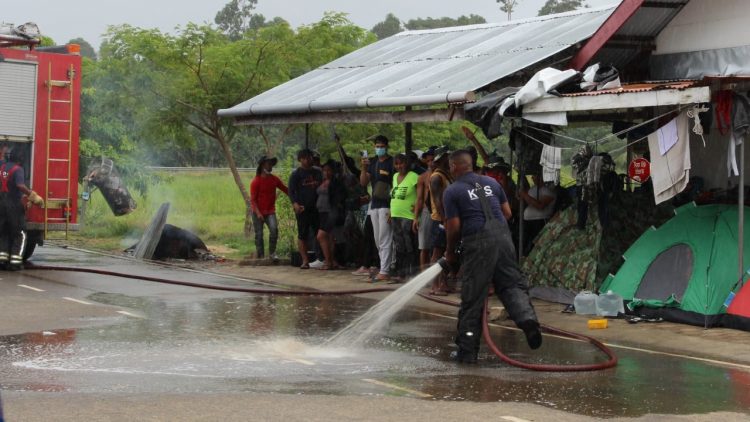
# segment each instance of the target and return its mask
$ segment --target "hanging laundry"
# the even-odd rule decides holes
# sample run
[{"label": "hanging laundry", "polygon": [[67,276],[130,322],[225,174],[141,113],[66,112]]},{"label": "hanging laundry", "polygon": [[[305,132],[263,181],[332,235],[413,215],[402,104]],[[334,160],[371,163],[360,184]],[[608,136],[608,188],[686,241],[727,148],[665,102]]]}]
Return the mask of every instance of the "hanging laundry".
[{"label": "hanging laundry", "polygon": [[677,143],[678,139],[676,118],[671,121],[662,127],[657,130],[658,139],[660,155],[664,155]]},{"label": "hanging laundry", "polygon": [[588,163],[587,174],[587,178],[586,185],[595,185],[599,183],[603,165],[604,164],[604,160],[603,156],[598,155],[592,157]]},{"label": "hanging laundry", "polygon": [[732,98],[731,125],[730,138],[727,157],[727,170],[729,176],[739,176],[739,172],[737,163],[736,148],[740,146],[745,138],[750,132],[750,99],[745,94],[735,94]]},{"label": "hanging laundry", "polygon": [[[705,131],[703,126],[701,114],[709,111],[710,109],[705,106],[695,106],[687,110],[687,116],[693,120],[693,133],[701,137],[704,148],[706,147],[706,142],[704,136]],[[707,115],[711,115],[708,112]]]},{"label": "hanging laundry", "polygon": [[589,146],[584,146],[571,158],[571,165],[575,173],[577,188],[577,220],[576,225],[579,229],[583,230],[587,224],[590,204],[597,204],[599,220],[602,227],[607,227],[609,223],[609,201],[616,192],[622,190],[622,186],[617,187],[618,179],[615,169],[615,162],[609,154],[605,153],[594,155]]},{"label": "hanging laundry", "polygon": [[717,93],[714,97],[716,120],[716,125],[721,135],[728,135],[731,129],[731,114],[733,106],[733,95],[732,91],[725,90]]},{"label": "hanging laundry", "polygon": [[544,182],[554,182],[555,185],[559,184],[560,178],[560,172],[562,165],[561,161],[562,159],[562,150],[559,148],[547,145],[543,145],[540,162],[543,170],[542,176]]},{"label": "hanging laundry", "polygon": [[653,182],[654,197],[657,205],[670,199],[684,190],[689,180],[689,172],[691,167],[689,138],[690,128],[688,115],[683,111],[674,121],[677,129],[677,142],[662,156],[661,147],[659,139],[659,130],[649,135],[648,139],[651,161],[651,178]]},{"label": "hanging laundry", "polygon": [[741,137],[737,137],[734,131],[730,132],[729,143],[727,154],[727,172],[729,177],[734,176],[739,176],[739,172],[736,155],[736,149],[741,145],[743,138]]}]

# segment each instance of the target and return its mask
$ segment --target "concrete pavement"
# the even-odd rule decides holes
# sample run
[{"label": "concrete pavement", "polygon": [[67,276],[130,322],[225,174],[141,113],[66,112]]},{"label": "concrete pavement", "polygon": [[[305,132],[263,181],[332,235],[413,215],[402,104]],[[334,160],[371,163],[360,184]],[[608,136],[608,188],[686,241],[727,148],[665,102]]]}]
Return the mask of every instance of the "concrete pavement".
[{"label": "concrete pavement", "polygon": [[[630,324],[624,320],[610,319],[608,329],[589,330],[586,323],[591,317],[561,312],[564,305],[541,301],[533,301],[541,322],[555,327],[592,336],[614,348],[632,348],[649,352],[675,355],[691,359],[704,360],[750,370],[750,332],[721,328],[704,329],[700,327],[668,322]],[[374,287],[399,287],[381,283],[368,283],[366,277],[351,275],[353,269],[332,271],[304,270],[286,265],[250,265],[252,260],[241,263],[211,263],[204,267],[209,270],[272,283],[318,290],[344,290]],[[456,313],[456,308],[436,303],[417,297],[409,304],[418,309],[453,317]],[[458,303],[460,299],[457,293],[444,298]],[[496,321],[496,323],[508,327],[515,327],[511,321]],[[367,297],[378,298],[385,297],[385,293],[367,294]],[[496,297],[492,299],[491,306],[502,306]]]}]

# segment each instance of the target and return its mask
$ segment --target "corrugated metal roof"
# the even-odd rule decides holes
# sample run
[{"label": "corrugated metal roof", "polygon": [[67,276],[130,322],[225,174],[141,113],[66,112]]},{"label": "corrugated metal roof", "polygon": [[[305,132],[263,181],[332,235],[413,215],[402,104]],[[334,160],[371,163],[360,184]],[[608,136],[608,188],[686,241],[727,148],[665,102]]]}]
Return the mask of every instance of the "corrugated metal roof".
[{"label": "corrugated metal roof", "polygon": [[429,30],[403,32],[365,47],[226,110],[218,111],[221,116],[235,116],[306,112],[375,107],[441,104],[471,100],[474,91],[556,54],[591,36],[616,7],[612,6],[495,24],[486,24]]},{"label": "corrugated metal roof", "polygon": [[[637,10],[633,16],[624,23],[614,36],[596,55],[589,63],[610,63],[619,68],[623,68],[640,54],[640,48],[635,48],[639,42],[644,43],[652,42],[655,38],[682,9],[690,0],[662,0],[658,1],[647,1]],[[622,46],[633,41],[633,46],[626,48]]]},{"label": "corrugated metal roof", "polygon": [[564,97],[572,97],[593,96],[613,94],[628,93],[645,92],[663,90],[667,89],[682,90],[696,86],[701,81],[693,80],[679,80],[677,81],[641,82],[639,83],[624,84],[619,88],[594,91],[580,92],[570,93],[561,95]]}]

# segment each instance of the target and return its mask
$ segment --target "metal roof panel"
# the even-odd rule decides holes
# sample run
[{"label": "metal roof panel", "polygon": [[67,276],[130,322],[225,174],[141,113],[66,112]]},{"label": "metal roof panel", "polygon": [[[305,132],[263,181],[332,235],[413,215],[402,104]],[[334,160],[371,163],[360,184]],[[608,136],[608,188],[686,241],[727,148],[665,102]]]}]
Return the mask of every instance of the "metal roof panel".
[{"label": "metal roof panel", "polygon": [[465,101],[472,92],[558,53],[590,37],[616,7],[611,6],[495,24],[485,24],[429,30],[403,32],[364,47],[226,110],[220,110],[219,115],[234,116],[360,108],[384,104],[395,106],[439,104],[457,100]]}]

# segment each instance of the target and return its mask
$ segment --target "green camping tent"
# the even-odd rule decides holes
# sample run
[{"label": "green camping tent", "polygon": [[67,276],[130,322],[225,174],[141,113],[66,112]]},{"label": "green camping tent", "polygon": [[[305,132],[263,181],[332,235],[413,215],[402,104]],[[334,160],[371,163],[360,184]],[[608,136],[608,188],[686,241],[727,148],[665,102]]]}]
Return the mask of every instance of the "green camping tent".
[{"label": "green camping tent", "polygon": [[[706,326],[718,325],[725,310],[723,303],[738,281],[738,209],[736,205],[713,205],[697,206],[691,203],[676,210],[674,217],[660,227],[647,230],[624,254],[625,261],[616,275],[607,277],[602,286],[601,291],[611,290],[619,294],[627,301],[643,305],[636,310],[640,314],[660,316],[668,320]],[[744,248],[744,263],[750,263],[750,250]],[[745,244],[750,237],[750,231],[745,231]],[[748,208],[744,207],[745,219],[748,219]]]}]

